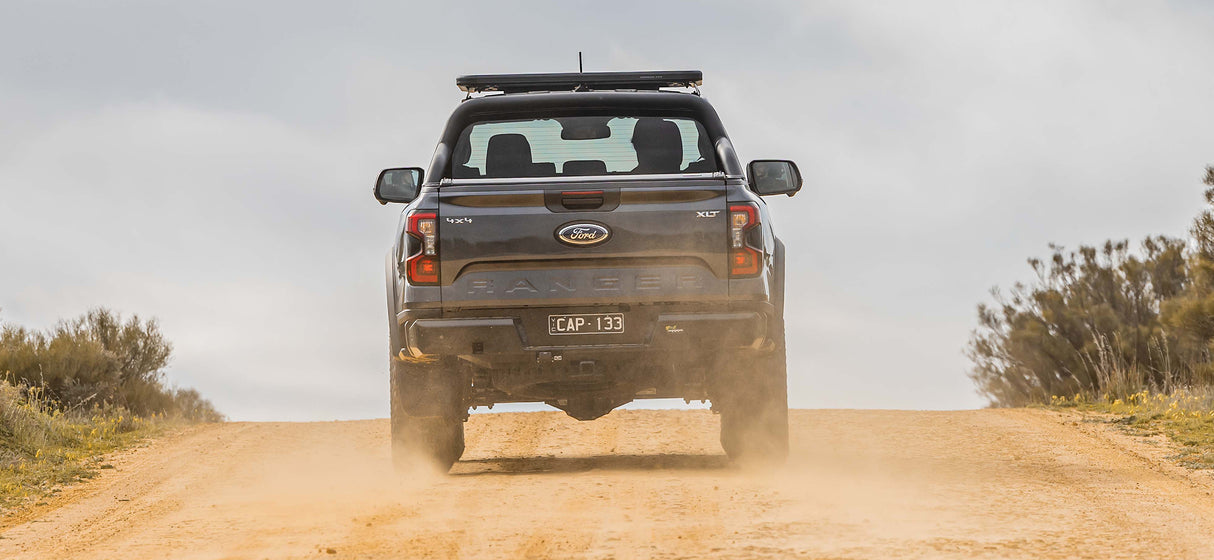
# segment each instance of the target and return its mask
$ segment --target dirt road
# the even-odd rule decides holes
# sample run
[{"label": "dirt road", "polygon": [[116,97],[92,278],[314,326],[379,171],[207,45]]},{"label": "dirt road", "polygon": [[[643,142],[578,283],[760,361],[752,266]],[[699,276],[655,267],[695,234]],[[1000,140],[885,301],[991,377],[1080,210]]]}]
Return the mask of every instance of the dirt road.
[{"label": "dirt road", "polygon": [[1141,453],[1100,425],[1073,422],[1077,417],[1044,411],[986,410],[959,412],[793,411],[793,456],[786,470],[764,474],[729,467],[716,442],[717,418],[707,411],[617,411],[595,422],[577,423],[558,413],[474,415],[468,425],[468,451],[450,475],[398,476],[390,469],[386,421],[315,423],[234,423],[196,428],[113,458],[114,467],[92,482],[72,487],[46,505],[3,520],[0,558],[945,558],[1214,558],[1214,487],[1208,474],[1186,473]]}]

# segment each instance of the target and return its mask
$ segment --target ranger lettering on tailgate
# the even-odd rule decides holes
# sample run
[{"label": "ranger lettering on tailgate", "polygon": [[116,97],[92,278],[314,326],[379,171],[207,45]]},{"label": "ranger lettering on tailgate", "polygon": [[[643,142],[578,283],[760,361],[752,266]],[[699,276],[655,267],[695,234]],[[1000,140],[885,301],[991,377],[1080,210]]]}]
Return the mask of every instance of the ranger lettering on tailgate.
[{"label": "ranger lettering on tailgate", "polygon": [[[675,291],[697,292],[703,290],[704,285],[698,274],[687,273],[678,275],[667,275],[647,273],[640,273],[628,277],[605,275],[596,275],[584,280],[579,287],[579,279],[544,277],[534,278],[520,277],[507,281],[500,292],[508,295],[518,293],[537,294],[541,293],[556,294],[570,294],[577,293],[579,288],[597,291],[611,291],[618,292],[628,287],[636,291],[661,290],[666,286]],[[499,293],[499,288],[493,279],[469,279],[465,281],[468,295],[491,296]]]}]

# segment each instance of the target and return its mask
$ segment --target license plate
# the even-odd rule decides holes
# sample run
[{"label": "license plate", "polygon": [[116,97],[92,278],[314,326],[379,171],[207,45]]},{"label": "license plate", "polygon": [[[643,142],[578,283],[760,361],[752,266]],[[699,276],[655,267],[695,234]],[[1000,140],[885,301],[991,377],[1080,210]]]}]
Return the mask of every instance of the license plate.
[{"label": "license plate", "polygon": [[624,333],[623,313],[598,313],[596,314],[565,314],[548,316],[549,331],[550,335],[606,334]]}]

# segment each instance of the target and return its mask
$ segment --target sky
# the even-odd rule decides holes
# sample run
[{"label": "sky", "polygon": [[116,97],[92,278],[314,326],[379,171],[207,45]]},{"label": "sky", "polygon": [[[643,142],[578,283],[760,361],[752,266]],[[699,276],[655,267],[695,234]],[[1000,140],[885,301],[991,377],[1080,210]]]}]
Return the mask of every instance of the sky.
[{"label": "sky", "polygon": [[0,320],[43,329],[98,306],[157,319],[176,349],[166,379],[197,388],[233,420],[322,420],[384,417],[388,411],[383,263],[401,207],[379,205],[371,196],[372,183],[382,167],[426,166],[446,117],[462,98],[453,81],[460,74],[574,71],[581,50],[588,71],[702,69],[705,96],[715,105],[742,159],[786,158],[798,162],[806,183],[796,198],[769,198],[777,233],[787,243],[791,407],[949,409],[985,406],[968,379],[963,350],[990,288],[1032,278],[1024,259],[1045,254],[1051,241],[1068,246],[1156,234],[1182,235],[1201,206],[1203,168],[1214,163],[1214,4],[1194,1],[954,2],[436,2],[428,3],[206,2],[0,2]]}]

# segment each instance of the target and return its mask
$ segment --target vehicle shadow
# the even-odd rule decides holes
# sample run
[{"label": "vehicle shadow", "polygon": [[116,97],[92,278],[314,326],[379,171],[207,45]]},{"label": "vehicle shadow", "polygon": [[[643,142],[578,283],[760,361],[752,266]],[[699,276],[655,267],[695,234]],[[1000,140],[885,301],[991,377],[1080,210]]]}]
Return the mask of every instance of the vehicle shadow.
[{"label": "vehicle shadow", "polygon": [[730,469],[731,465],[726,455],[682,454],[657,454],[653,455],[603,455],[580,457],[515,457],[462,460],[455,464],[449,474],[455,476],[542,474],[572,473],[596,470],[613,471],[658,471],[663,470],[680,471],[705,471]]}]

